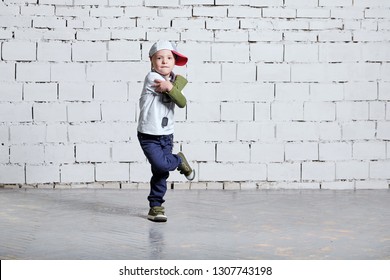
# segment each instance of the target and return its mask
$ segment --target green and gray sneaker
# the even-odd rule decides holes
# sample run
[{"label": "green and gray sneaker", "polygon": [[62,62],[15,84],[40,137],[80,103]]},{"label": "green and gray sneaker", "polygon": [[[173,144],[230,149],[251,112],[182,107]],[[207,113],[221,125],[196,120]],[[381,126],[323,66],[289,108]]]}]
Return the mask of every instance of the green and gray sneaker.
[{"label": "green and gray sneaker", "polygon": [[167,221],[167,217],[165,214],[164,207],[160,206],[155,206],[150,208],[147,218],[152,221],[157,222],[165,222]]},{"label": "green and gray sneaker", "polygon": [[181,163],[178,167],[177,169],[179,170],[181,174],[184,174],[187,179],[191,181],[195,178],[195,170],[193,170],[190,166],[183,153],[181,152],[180,151],[177,155],[181,158],[182,162]]}]

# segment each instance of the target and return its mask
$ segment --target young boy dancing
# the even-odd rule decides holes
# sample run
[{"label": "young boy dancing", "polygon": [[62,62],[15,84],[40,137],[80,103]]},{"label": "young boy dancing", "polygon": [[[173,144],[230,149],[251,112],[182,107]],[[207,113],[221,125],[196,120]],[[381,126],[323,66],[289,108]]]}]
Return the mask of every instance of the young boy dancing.
[{"label": "young boy dancing", "polygon": [[174,109],[176,104],[180,109],[186,107],[186,99],[182,93],[187,81],[184,77],[174,74],[172,71],[175,65],[179,66],[183,66],[187,63],[188,58],[178,52],[175,45],[168,41],[158,41],[150,48],[149,55],[153,69],[146,76],[143,88],[139,102],[140,110],[138,126],[138,137],[141,147],[151,166],[152,175],[150,182],[150,193],[148,197],[150,209],[148,215],[149,220],[157,222],[167,222],[167,217],[163,206],[164,198],[167,188],[167,180],[170,171],[177,169],[189,180],[193,180],[195,176],[195,172],[188,163],[183,153],[172,154],[174,126]]}]

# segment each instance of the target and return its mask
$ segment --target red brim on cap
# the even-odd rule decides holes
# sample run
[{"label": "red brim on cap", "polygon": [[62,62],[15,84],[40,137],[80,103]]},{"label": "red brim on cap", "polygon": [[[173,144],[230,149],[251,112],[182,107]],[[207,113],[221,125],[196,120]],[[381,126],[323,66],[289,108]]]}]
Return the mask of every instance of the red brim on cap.
[{"label": "red brim on cap", "polygon": [[176,56],[175,65],[179,66],[183,66],[187,64],[188,59],[187,57],[177,52],[172,50],[172,54],[173,52]]}]

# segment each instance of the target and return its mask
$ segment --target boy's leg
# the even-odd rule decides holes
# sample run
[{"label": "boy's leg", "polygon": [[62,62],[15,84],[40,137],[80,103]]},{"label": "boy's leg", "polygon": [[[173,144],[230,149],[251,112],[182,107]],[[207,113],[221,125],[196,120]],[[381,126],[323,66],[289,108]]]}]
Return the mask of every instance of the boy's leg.
[{"label": "boy's leg", "polygon": [[138,136],[142,148],[152,167],[152,173],[153,175],[150,182],[151,190],[150,194],[148,197],[149,202],[151,207],[156,206],[160,206],[164,201],[163,197],[164,197],[167,188],[166,185],[166,181],[169,175],[169,171],[173,171],[178,167],[181,162],[180,157],[172,154],[173,142],[173,135],[161,136],[154,136],[139,134]]}]

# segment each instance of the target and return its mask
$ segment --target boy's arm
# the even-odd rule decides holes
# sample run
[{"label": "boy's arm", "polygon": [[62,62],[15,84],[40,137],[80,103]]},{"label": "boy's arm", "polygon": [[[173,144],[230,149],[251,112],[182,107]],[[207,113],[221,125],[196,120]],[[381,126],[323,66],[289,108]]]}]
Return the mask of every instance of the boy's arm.
[{"label": "boy's arm", "polygon": [[181,108],[184,108],[186,105],[186,100],[185,96],[181,92],[188,82],[185,78],[179,75],[176,75],[175,81],[172,83],[173,87],[167,94],[169,95],[173,102]]}]

